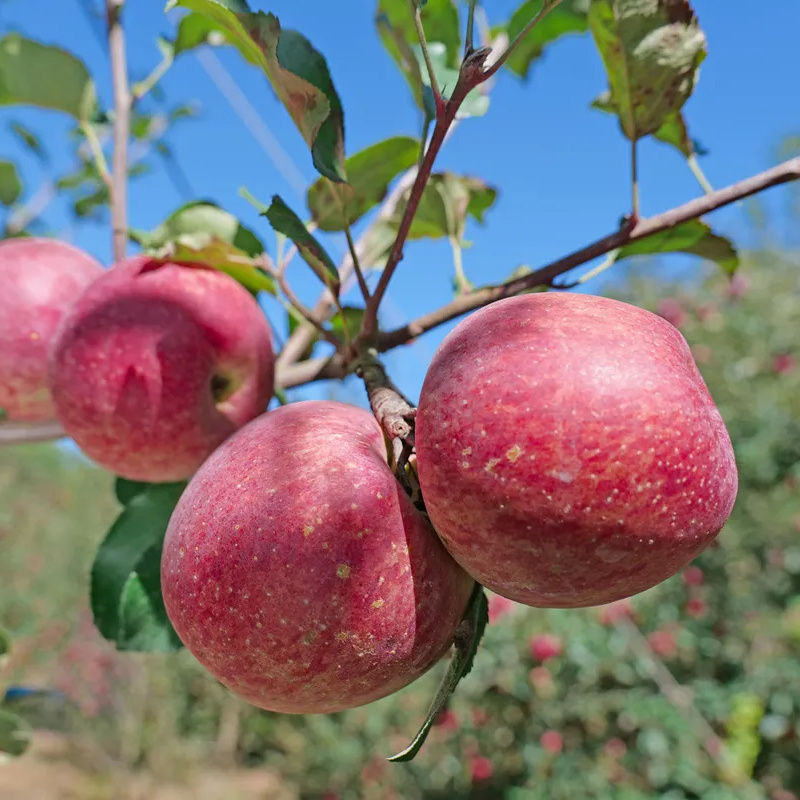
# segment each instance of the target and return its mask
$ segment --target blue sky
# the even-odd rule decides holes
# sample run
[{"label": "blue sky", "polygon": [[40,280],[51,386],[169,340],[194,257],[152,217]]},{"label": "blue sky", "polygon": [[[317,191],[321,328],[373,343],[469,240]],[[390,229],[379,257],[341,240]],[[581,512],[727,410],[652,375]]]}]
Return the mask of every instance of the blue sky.
[{"label": "blue sky", "polygon": [[[483,227],[471,226],[466,235],[475,245],[465,252],[465,269],[475,284],[497,282],[523,262],[535,267],[611,231],[629,206],[628,147],[612,117],[588,109],[591,100],[606,87],[602,65],[589,37],[570,37],[553,46],[526,84],[504,74],[494,89],[488,116],[463,122],[440,156],[437,167],[475,175],[500,188],[500,197]],[[721,186],[766,168],[776,161],[775,146],[784,135],[800,132],[800,51],[795,40],[800,26],[800,2],[776,0],[758,6],[744,0],[695,0],[694,6],[709,40],[709,56],[703,64],[699,85],[685,109],[691,132],[711,152],[701,162],[712,184]],[[284,26],[299,29],[325,54],[345,108],[348,154],[391,135],[418,133],[418,118],[405,83],[384,51],[373,28],[374,1],[251,0],[252,7],[276,12]],[[201,119],[176,127],[170,141],[198,197],[212,198],[257,231],[274,253],[274,240],[267,225],[237,193],[242,184],[263,200],[276,192],[302,213],[303,197],[264,153],[192,54],[181,58],[162,82],[169,104],[198,101]],[[0,5],[0,32],[15,30],[80,54],[95,76],[103,102],[111,101],[107,57],[81,7],[83,0],[11,0]],[[452,257],[446,242],[410,243],[383,313],[387,328],[440,305],[451,297]],[[233,51],[215,51],[288,155],[292,171],[311,183],[316,176],[305,144],[257,70],[245,65]],[[646,141],[640,149],[642,213],[653,214],[698,195],[698,187],[679,155],[669,147]],[[141,79],[158,61],[155,34],[171,34],[175,17],[163,15],[163,0],[130,1],[126,16],[130,72]],[[130,184],[130,223],[139,228],[153,228],[184,200],[162,171]],[[0,154],[12,151],[5,122],[21,119],[42,135],[60,171],[69,164],[63,137],[70,123],[57,114],[32,110],[0,110]],[[449,327],[444,327],[391,355],[388,364],[397,383],[416,397],[429,359]],[[58,232],[109,263],[110,244],[108,227],[94,223],[76,226],[64,209],[55,204],[45,216]],[[710,219],[716,229],[745,244],[753,240],[741,209],[721,210]],[[290,271],[290,278],[303,298],[312,301],[319,284],[298,259]],[[507,18],[521,0],[493,0],[485,3],[493,23]],[[37,164],[21,160],[26,183],[33,188],[44,176]],[[777,211],[786,201],[786,189],[771,191],[768,206]],[[659,268],[669,270],[699,266],[676,256]],[[360,403],[363,394],[356,382],[342,397]],[[344,241],[330,242],[335,259],[343,254]],[[587,286],[588,291],[602,291],[602,280]]]}]

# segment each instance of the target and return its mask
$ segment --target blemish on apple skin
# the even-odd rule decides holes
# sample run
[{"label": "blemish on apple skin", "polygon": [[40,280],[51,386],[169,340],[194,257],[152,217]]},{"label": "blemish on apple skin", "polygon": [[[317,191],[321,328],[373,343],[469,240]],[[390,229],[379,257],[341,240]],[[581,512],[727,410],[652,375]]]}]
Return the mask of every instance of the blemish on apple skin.
[{"label": "blemish on apple skin", "polygon": [[371,604],[372,608],[377,609],[381,608],[384,604],[384,600],[382,599],[377,599]]},{"label": "blemish on apple skin", "polygon": [[349,578],[351,570],[349,566],[344,564],[339,564],[336,570],[336,574],[338,578],[345,579]]},{"label": "blemish on apple skin", "polygon": [[506,452],[506,458],[512,463],[516,462],[523,452],[519,445],[516,444]]},{"label": "blemish on apple skin", "polygon": [[492,472],[494,468],[501,460],[497,458],[491,458],[486,464],[484,468],[485,472]]}]

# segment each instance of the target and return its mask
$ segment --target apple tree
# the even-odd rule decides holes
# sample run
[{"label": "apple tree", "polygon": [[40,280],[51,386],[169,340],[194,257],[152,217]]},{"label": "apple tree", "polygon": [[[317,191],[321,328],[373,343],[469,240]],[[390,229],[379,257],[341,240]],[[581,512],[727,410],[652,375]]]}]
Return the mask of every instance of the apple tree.
[{"label": "apple tree", "polygon": [[[800,176],[798,157],[716,191],[705,181],[683,111],[706,55],[706,35],[687,0],[528,0],[502,25],[491,27],[478,0],[378,0],[378,35],[406,80],[419,112],[419,131],[348,151],[344,108],[325,58],[299,29],[240,0],[171,0],[166,10],[183,12],[174,39],[160,39],[162,59],[145,80],[131,85],[127,67],[123,0],[107,0],[107,35],[112,67],[113,107],[103,109],[90,74],[77,56],[13,32],[0,39],[0,99],[5,106],[32,105],[63,112],[75,120],[78,169],[55,188],[76,193],[75,213],[109,205],[114,263],[105,271],[89,256],[28,228],[31,220],[11,209],[0,248],[0,443],[68,436],[94,461],[115,475],[120,514],[96,555],[89,589],[96,628],[122,651],[164,652],[186,646],[214,677],[254,706],[285,713],[325,713],[366,704],[408,685],[450,652],[450,666],[416,737],[390,760],[412,759],[461,678],[471,670],[489,616],[485,590],[538,608],[580,608],[627,599],[677,574],[716,539],[732,511],[739,483],[731,439],[685,340],[669,321],[626,302],[569,290],[631,256],[679,252],[715,262],[730,276],[740,261],[734,243],[713,232],[704,215]],[[615,119],[630,151],[630,204],[609,234],[536,269],[522,268],[501,282],[475,288],[463,272],[466,221],[482,221],[498,193],[478,177],[436,169],[445,140],[490,111],[491,86],[502,70],[523,77],[550,43],[568,33],[587,34],[604,66],[608,85],[593,106]],[[148,232],[128,219],[127,184],[135,175],[137,142],[170,163],[163,132],[187,114],[178,108],[163,116],[142,114],[140,105],[177,58],[206,46],[230,48],[267,80],[306,144],[318,177],[306,190],[306,209],[294,209],[277,193],[266,200],[241,187],[276,238],[272,255],[257,234],[210,201],[192,199]],[[394,329],[382,329],[380,310],[411,241],[444,238],[453,246],[455,297]],[[649,218],[639,212],[639,142],[652,136],[678,150],[704,190],[700,196]],[[460,317],[427,369],[418,409],[388,375],[382,355]],[[356,374],[363,382],[370,411],[335,401],[287,402],[286,389]],[[288,266],[302,260],[320,281],[320,298],[308,307],[290,284]],[[0,161],[0,200],[13,207],[22,189],[14,162]],[[288,338],[279,349],[261,301],[286,309]],[[348,256],[337,265],[325,245],[332,234],[345,237]],[[20,141],[35,154],[36,136],[20,127]],[[575,269],[603,259],[576,278]]]}]

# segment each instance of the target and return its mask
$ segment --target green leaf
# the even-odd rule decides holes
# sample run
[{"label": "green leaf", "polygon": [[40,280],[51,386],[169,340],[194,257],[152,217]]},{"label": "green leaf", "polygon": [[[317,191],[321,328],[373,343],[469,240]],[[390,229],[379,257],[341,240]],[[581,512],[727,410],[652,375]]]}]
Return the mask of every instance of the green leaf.
[{"label": "green leaf", "polygon": [[626,137],[634,141],[646,135],[655,133],[676,112],[680,111],[695,86],[700,65],[706,54],[706,39],[688,2],[683,0],[593,0],[589,12],[589,25],[606,69],[610,92],[605,100],[606,105],[616,113]]},{"label": "green leaf", "polygon": [[185,486],[185,482],[168,484],[151,484],[142,489],[141,484],[117,484],[117,495],[127,499],[127,503],[99,548],[91,573],[91,604],[96,626],[104,637],[115,642],[118,650],[130,650],[160,652],[179,649],[180,643],[168,620],[161,595],[158,573],[163,540],[171,514]]},{"label": "green leaf", "polygon": [[[407,0],[379,0],[376,15],[376,24],[384,47],[406,77],[418,106],[423,108],[422,87],[422,76],[425,71],[424,63],[419,59],[418,50],[419,42],[413,16]],[[459,65],[461,38],[459,16],[457,7],[453,0],[430,0],[425,6],[422,17],[428,43],[440,43],[445,51],[444,66],[455,70]]]},{"label": "green leaf", "polygon": [[291,30],[282,30],[277,17],[271,13],[251,12],[244,0],[171,0],[167,8],[180,6],[201,14],[214,23],[228,42],[235,46],[246,60],[262,69],[297,126],[311,150],[314,165],[321,174],[334,181],[346,181],[344,138],[344,112],[324,58],[301,33]]},{"label": "green leaf", "polygon": [[88,121],[95,109],[96,103],[95,88],[88,71],[82,61],[67,51],[28,39],[16,33],[11,33],[0,39],[0,105],[29,105],[66,112],[80,121]]},{"label": "green leaf", "polygon": [[182,17],[177,26],[177,35],[173,42],[173,52],[175,57],[202,45],[224,43],[228,41],[224,34],[214,20],[199,13],[190,13]]},{"label": "green leaf", "polygon": [[9,124],[9,127],[12,132],[20,141],[23,145],[42,161],[46,163],[48,159],[47,153],[37,135],[27,127],[17,121],[12,120]]},{"label": "green leaf", "polygon": [[149,233],[135,229],[128,232],[130,238],[156,257],[204,263],[228,274],[252,292],[265,291],[275,295],[274,280],[255,262],[256,258],[264,253],[264,245],[252,230],[242,225],[238,219],[218,206],[208,201],[195,201],[181,207],[174,212],[160,225]]},{"label": "green leaf", "polygon": [[12,161],[0,160],[0,204],[10,206],[16,202],[22,192],[22,184],[16,166]]},{"label": "green leaf", "polygon": [[296,245],[301,256],[328,287],[334,295],[338,296],[340,285],[339,273],[333,261],[319,242],[309,233],[301,219],[286,204],[279,195],[274,195],[270,206],[264,213],[274,230],[288,237]]},{"label": "green leaf", "polygon": [[414,165],[419,154],[420,142],[412,137],[397,136],[372,145],[348,158],[346,162],[347,183],[335,183],[323,177],[316,181],[308,190],[307,201],[312,217],[322,231],[342,231],[346,223],[351,225],[382,201],[386,194],[390,183],[400,174]]},{"label": "green leaf", "polygon": [[365,312],[363,308],[347,306],[344,306],[341,311],[336,313],[331,319],[331,326],[335,334],[339,337],[348,340],[352,340],[359,334]]},{"label": "green leaf", "polygon": [[[450,172],[444,172],[432,175],[424,191],[416,214],[409,233],[408,239],[454,237],[460,241],[463,236],[468,216],[472,216],[478,223],[483,223],[486,211],[494,204],[498,191],[479,179],[467,176],[460,176]],[[401,202],[393,219],[398,223],[406,202]]]},{"label": "green leaf", "polygon": [[[585,33],[588,29],[587,17],[590,0],[563,0],[560,4],[548,13],[525,37],[506,62],[506,67],[523,79],[528,79],[532,63],[540,59],[548,46],[565,35]],[[514,13],[506,26],[498,27],[492,31],[495,37],[504,30],[511,42],[540,10],[542,6],[541,0],[526,0]]]},{"label": "green leaf", "polygon": [[617,260],[627,257],[673,252],[682,252],[695,255],[717,263],[726,273],[733,274],[739,265],[739,257],[732,243],[727,238],[714,234],[709,226],[700,220],[691,220],[668,230],[650,236],[621,248]]},{"label": "green leaf", "polygon": [[121,477],[117,477],[115,483],[115,495],[119,503],[124,506],[128,505],[136,496],[145,492],[151,484],[137,481],[132,481]]},{"label": "green leaf", "polygon": [[28,748],[32,734],[30,726],[22,719],[16,715],[4,710],[0,710],[0,752],[13,757],[21,756]]},{"label": "green leaf", "polygon": [[0,671],[6,666],[12,646],[12,641],[10,635],[4,629],[0,628]]},{"label": "green leaf", "polygon": [[456,632],[454,640],[455,649],[447,671],[443,677],[427,713],[424,723],[408,747],[387,759],[391,762],[405,762],[413,760],[423,745],[437,716],[445,707],[448,700],[455,690],[460,680],[471,671],[477,650],[488,623],[488,601],[483,587],[477,582],[464,616]]}]

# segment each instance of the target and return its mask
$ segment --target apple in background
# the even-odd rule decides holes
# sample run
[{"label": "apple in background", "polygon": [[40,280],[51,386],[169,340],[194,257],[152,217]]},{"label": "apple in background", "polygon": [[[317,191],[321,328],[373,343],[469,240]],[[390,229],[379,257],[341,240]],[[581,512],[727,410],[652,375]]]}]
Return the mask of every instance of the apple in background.
[{"label": "apple in background", "polygon": [[561,641],[558,637],[548,634],[542,634],[533,637],[530,643],[530,649],[533,659],[543,663],[561,655],[563,651],[563,646]]},{"label": "apple in background", "polygon": [[81,449],[101,466],[125,478],[155,483],[187,479],[214,449],[235,430],[265,410],[273,393],[274,359],[269,323],[253,297],[230,276],[202,265],[165,262],[140,255],[116,264],[89,287],[62,322],[51,353],[50,384],[60,423]]},{"label": "apple in background", "polygon": [[625,303],[591,295],[547,292],[502,300],[475,313],[451,330],[436,353],[425,377],[416,419],[417,468],[428,515],[446,546],[467,572],[492,591],[530,606],[567,608],[605,604],[644,591],[678,572],[714,539],[731,513],[737,490],[737,472],[729,435],[680,331],[657,315]]},{"label": "apple in background", "polygon": [[234,693],[257,707],[285,713],[326,713],[363,705],[399,690],[426,672],[449,648],[475,583],[451,558],[421,513],[417,511],[389,468],[383,433],[371,414],[363,409],[333,401],[305,401],[274,409],[241,429],[209,457],[188,485],[171,518],[165,540],[161,570],[165,607],[178,635],[203,666]]},{"label": "apple in background", "polygon": [[102,267],[95,259],[72,245],[54,239],[25,237],[8,239],[0,242],[0,406],[11,421],[42,422],[55,420],[55,412],[47,382],[48,353],[57,328],[65,312],[88,285],[102,274]]}]

